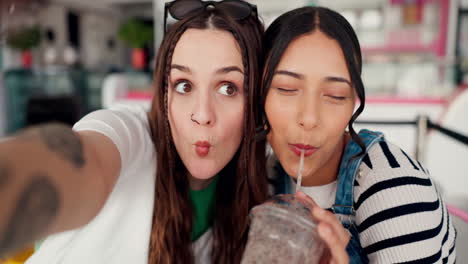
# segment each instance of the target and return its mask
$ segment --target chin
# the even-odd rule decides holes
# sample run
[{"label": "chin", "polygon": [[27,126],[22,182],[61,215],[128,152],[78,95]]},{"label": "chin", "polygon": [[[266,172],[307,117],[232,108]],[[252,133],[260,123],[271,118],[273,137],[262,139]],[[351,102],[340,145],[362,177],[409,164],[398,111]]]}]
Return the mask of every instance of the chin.
[{"label": "chin", "polygon": [[[295,179],[297,179],[299,167],[299,160],[295,155],[291,155],[286,158],[285,162],[282,162],[280,159],[281,164],[289,164],[285,166],[283,166],[283,168],[287,174],[291,177]],[[303,180],[306,173],[305,172],[309,171],[310,167],[304,162],[303,173]]]},{"label": "chin", "polygon": [[189,171],[192,176],[193,177],[200,180],[207,180],[212,178],[218,173],[213,173],[210,171],[192,171],[194,172]]},{"label": "chin", "polygon": [[208,162],[192,161],[194,162],[190,166],[186,166],[192,177],[202,180],[210,179],[211,178],[218,174],[221,169],[217,168],[212,164],[206,163]]},{"label": "chin", "polygon": [[295,179],[297,178],[297,172],[298,168],[287,168],[283,167],[287,174],[291,177]]},{"label": "chin", "polygon": [[299,164],[298,160],[295,156],[291,155],[284,155],[282,160],[280,157],[278,157],[281,164],[286,173],[290,176],[294,178],[296,178]]}]

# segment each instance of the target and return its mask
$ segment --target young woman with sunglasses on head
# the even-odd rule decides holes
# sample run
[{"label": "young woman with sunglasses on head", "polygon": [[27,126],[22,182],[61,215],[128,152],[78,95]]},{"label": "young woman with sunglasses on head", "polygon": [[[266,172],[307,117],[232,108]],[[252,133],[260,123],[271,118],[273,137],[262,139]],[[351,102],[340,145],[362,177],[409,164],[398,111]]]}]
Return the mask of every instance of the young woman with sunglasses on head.
[{"label": "young woman with sunglasses on head", "polygon": [[167,31],[158,53],[154,76],[155,95],[149,112],[139,108],[122,106],[89,114],[76,124],[73,130],[61,125],[47,125],[33,129],[0,144],[0,192],[2,203],[11,205],[0,209],[0,255],[36,239],[65,230],[73,230],[48,237],[27,263],[206,263],[210,259],[215,263],[239,262],[248,232],[248,212],[252,206],[263,201],[267,197],[265,170],[256,164],[264,163],[265,154],[253,139],[257,122],[255,114],[260,111],[254,103],[258,90],[263,28],[252,5],[242,1],[213,3],[209,8],[200,1],[176,1],[168,4],[165,10],[179,21]]},{"label": "young woman with sunglasses on head", "polygon": [[[305,7],[290,11],[276,19],[267,30],[264,42],[266,58],[263,92],[268,140],[274,152],[267,161],[271,176],[276,183],[276,191],[280,193],[289,192],[295,188],[295,183],[289,176],[296,177],[301,151],[305,155],[302,184],[304,193],[312,197],[318,205],[333,212],[353,236],[347,248],[351,263],[454,263],[456,233],[447,210],[429,177],[427,170],[398,147],[388,142],[381,133],[365,130],[355,133],[353,123],[364,108],[365,96],[361,75],[362,60],[359,42],[351,26],[341,15],[329,9],[317,7]],[[359,99],[359,106],[355,109],[356,99]]]},{"label": "young woman with sunglasses on head", "polygon": [[[239,263],[247,240],[249,209],[267,199],[267,178],[265,174],[265,141],[254,141],[257,125],[261,123],[261,111],[258,107],[263,28],[256,14],[255,6],[242,1],[205,2],[184,0],[167,3],[166,11],[179,21],[167,31],[159,51],[154,74],[155,93],[150,112],[140,108],[122,106],[94,112],[83,118],[71,129],[56,123],[33,128],[0,143],[0,221],[0,255],[7,254],[32,241],[49,236],[27,263],[88,263]],[[343,247],[332,246],[331,254],[345,264],[346,253]],[[339,235],[332,233],[327,236],[328,241],[335,241]]]}]

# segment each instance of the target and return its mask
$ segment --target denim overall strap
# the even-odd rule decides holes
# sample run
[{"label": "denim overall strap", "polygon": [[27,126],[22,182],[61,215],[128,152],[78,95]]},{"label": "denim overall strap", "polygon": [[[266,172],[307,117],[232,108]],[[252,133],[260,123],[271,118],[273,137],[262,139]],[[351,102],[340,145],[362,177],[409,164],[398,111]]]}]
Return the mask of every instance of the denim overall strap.
[{"label": "denim overall strap", "polygon": [[[348,230],[351,236],[350,240],[346,248],[346,250],[349,256],[350,264],[366,264],[370,262],[361,245],[358,231],[354,221],[354,217],[355,213],[353,205],[354,198],[353,196],[355,176],[365,155],[356,156],[362,151],[360,147],[355,141],[351,140],[347,145],[343,154],[340,166],[337,185],[337,189],[335,203],[332,208],[333,211],[341,222],[344,228]],[[365,146],[365,153],[368,153],[369,149],[377,142],[383,139],[383,134],[379,132],[374,132],[367,130],[361,130],[358,134]]]},{"label": "denim overall strap", "polygon": [[[355,156],[361,152],[361,147],[352,139],[347,145],[343,154],[339,171],[335,203],[332,207],[333,212],[336,214],[346,215],[350,216],[355,214],[353,206],[353,191],[355,176],[365,155]],[[369,130],[363,129],[358,134],[365,145],[366,149],[366,154],[373,144],[374,144],[384,138],[382,132],[374,132]]]}]

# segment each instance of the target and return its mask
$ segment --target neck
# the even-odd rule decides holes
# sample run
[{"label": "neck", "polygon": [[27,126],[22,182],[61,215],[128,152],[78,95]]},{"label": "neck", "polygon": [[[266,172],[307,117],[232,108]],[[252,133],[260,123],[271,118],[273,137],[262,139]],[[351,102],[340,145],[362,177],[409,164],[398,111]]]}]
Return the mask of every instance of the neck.
[{"label": "neck", "polygon": [[317,186],[329,184],[337,179],[343,153],[346,145],[350,139],[350,135],[346,132],[336,147],[335,150],[329,160],[321,167],[312,174],[303,178],[302,186]]},{"label": "neck", "polygon": [[213,181],[216,176],[216,175],[210,178],[206,179],[200,179],[193,177],[190,173],[188,176],[190,189],[195,191],[204,189]]}]

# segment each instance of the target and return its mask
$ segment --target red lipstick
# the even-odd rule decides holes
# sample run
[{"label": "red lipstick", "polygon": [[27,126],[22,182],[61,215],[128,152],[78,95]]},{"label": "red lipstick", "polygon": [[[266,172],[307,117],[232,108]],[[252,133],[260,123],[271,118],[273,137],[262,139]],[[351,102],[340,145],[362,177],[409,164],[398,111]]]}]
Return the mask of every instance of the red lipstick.
[{"label": "red lipstick", "polygon": [[304,156],[306,157],[312,155],[317,149],[318,148],[309,145],[299,144],[288,144],[291,150],[292,151],[298,156],[300,157],[301,155],[301,151],[304,150]]},{"label": "red lipstick", "polygon": [[211,145],[209,142],[205,141],[199,141],[195,143],[195,150],[198,156],[203,157],[207,156],[209,152]]}]

